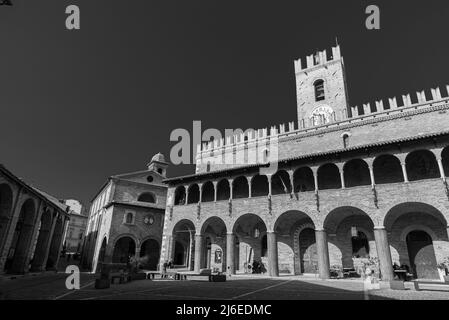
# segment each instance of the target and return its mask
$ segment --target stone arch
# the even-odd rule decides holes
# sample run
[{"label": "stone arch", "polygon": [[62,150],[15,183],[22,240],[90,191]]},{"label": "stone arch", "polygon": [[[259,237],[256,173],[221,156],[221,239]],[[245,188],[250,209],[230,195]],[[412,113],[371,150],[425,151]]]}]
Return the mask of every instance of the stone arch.
[{"label": "stone arch", "polygon": [[204,202],[210,202],[214,201],[215,197],[215,188],[212,182],[210,181],[206,181],[202,186],[202,197],[201,201]]},{"label": "stone arch", "polygon": [[[438,207],[422,202],[404,202],[395,205],[390,208],[384,218],[384,225],[387,231],[392,254],[392,260],[400,264],[404,264],[410,269],[412,273],[420,277],[420,274],[427,278],[438,279],[437,263],[442,261],[445,257],[449,256],[449,241],[447,229],[447,219]],[[420,232],[427,235],[430,239],[428,244],[419,248],[423,250],[418,256],[414,249],[415,245],[411,244],[408,237],[409,234],[417,234]],[[417,256],[420,261],[414,260]],[[419,266],[420,271],[414,268]],[[409,239],[415,244],[413,238]]]},{"label": "stone arch", "polygon": [[151,192],[145,192],[141,194],[138,197],[137,201],[142,202],[152,203],[156,203],[156,196]]},{"label": "stone arch", "polygon": [[301,249],[302,246],[304,248],[303,242],[305,241],[300,241],[300,235],[302,231],[306,229],[310,229],[315,230],[315,224],[312,222],[306,222],[299,224],[295,227],[293,235],[293,239],[294,261],[294,274],[300,274],[304,273],[304,260],[303,262],[304,254],[304,250]]},{"label": "stone arch", "polygon": [[377,257],[376,245],[374,239],[374,222],[371,216],[366,212],[359,208],[352,206],[340,206],[330,211],[326,216],[324,220],[323,226],[328,235],[329,251],[330,265],[338,265],[347,268],[353,268],[357,271],[361,272],[361,268],[367,257],[363,256],[354,255],[353,246],[352,232],[357,232],[361,231],[367,236],[369,248],[368,250],[370,257]]},{"label": "stone arch", "polygon": [[283,194],[288,194],[292,192],[291,187],[290,177],[287,171],[283,170],[279,170],[273,175],[271,179],[272,189],[272,195]]},{"label": "stone arch", "polygon": [[314,191],[315,189],[315,185],[313,172],[311,168],[309,167],[300,167],[294,171],[293,177],[294,183],[294,193],[309,191]]},{"label": "stone arch", "polygon": [[244,176],[240,176],[235,179],[234,179],[232,183],[233,185],[233,192],[232,197],[233,199],[244,198],[248,198],[249,196],[249,190],[248,179]]},{"label": "stone arch", "polygon": [[343,186],[341,186],[341,181],[339,169],[335,164],[331,163],[327,163],[319,167],[317,172],[318,176],[318,189],[320,190],[333,189],[339,189]]},{"label": "stone arch", "polygon": [[406,165],[407,173],[409,181],[413,181],[425,179],[438,178],[440,177],[438,165],[435,156],[431,151],[423,149],[414,151],[408,154],[405,161]]},{"label": "stone arch", "polygon": [[[277,235],[278,247],[278,257],[279,255],[278,264],[280,273],[298,274],[302,273],[302,269],[304,252],[301,252],[301,239],[295,233],[299,226],[312,225],[312,229],[315,230],[314,223],[311,217],[307,213],[296,210],[291,210],[284,212],[278,216],[273,226],[273,229]],[[316,254],[315,257],[317,259]]]},{"label": "stone arch", "polygon": [[198,184],[194,183],[195,184],[190,185],[187,190],[187,203],[190,204],[194,204],[199,202],[200,200],[200,190]]},{"label": "stone arch", "polygon": [[236,270],[247,271],[247,266],[255,260],[261,261],[267,271],[268,269],[268,260],[266,257],[262,257],[262,241],[267,229],[267,226],[260,216],[252,213],[247,213],[239,216],[234,222],[232,226],[232,232],[236,237],[236,246],[234,256],[236,260],[235,262]]},{"label": "stone arch", "polygon": [[130,257],[134,257],[136,253],[136,249],[139,245],[138,241],[133,235],[129,234],[123,234],[119,236],[114,240],[112,259],[112,263],[125,263],[129,262]]},{"label": "stone arch", "polygon": [[229,200],[230,198],[230,188],[229,181],[226,179],[221,179],[217,184],[217,201],[225,200]]},{"label": "stone arch", "polygon": [[269,192],[268,176],[264,175],[255,175],[251,180],[251,196],[254,197],[263,196],[267,196]]},{"label": "stone arch", "polygon": [[345,183],[345,187],[351,187],[367,185],[371,184],[370,174],[368,164],[364,160],[360,159],[352,159],[344,164],[343,170]]},{"label": "stone arch", "polygon": [[384,154],[375,158],[373,165],[374,176],[376,184],[382,184],[402,182],[404,181],[401,164],[399,159],[395,156],[390,154]]},{"label": "stone arch", "polygon": [[182,267],[188,267],[191,271],[193,268],[193,258],[194,240],[194,236],[196,232],[195,223],[188,219],[181,219],[174,225],[171,232],[172,236],[172,244],[169,253],[168,260],[173,262],[175,266]]},{"label": "stone arch", "polygon": [[177,205],[181,205],[185,204],[186,200],[186,190],[185,186],[177,186],[175,190],[175,199],[174,204]]},{"label": "stone arch", "polygon": [[27,197],[22,203],[19,215],[16,225],[12,241],[8,255],[8,259],[5,265],[5,270],[10,273],[24,273],[25,262],[30,249],[33,230],[37,213],[35,201],[31,198]]},{"label": "stone arch", "polygon": [[201,262],[203,263],[201,267],[214,270],[220,272],[226,271],[226,241],[227,227],[225,222],[220,217],[212,216],[205,220],[201,226],[200,231],[204,242]]},{"label": "stone arch", "polygon": [[44,210],[41,217],[39,231],[36,245],[33,258],[31,262],[33,271],[38,271],[37,269],[41,267],[45,259],[46,249],[47,245],[50,240],[50,235],[53,218],[52,213],[49,209]]}]

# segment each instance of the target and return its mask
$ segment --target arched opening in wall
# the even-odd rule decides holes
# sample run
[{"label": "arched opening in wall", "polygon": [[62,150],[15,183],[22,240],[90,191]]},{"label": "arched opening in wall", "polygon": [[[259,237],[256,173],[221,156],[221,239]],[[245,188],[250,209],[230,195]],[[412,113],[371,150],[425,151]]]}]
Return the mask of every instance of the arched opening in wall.
[{"label": "arched opening in wall", "polygon": [[246,177],[244,176],[240,176],[233,181],[233,196],[232,194],[233,199],[244,198],[248,198],[249,194],[249,190],[248,181]]},{"label": "arched opening in wall", "polygon": [[359,231],[355,231],[356,235],[357,236],[352,236],[351,240],[352,244],[352,253],[353,257],[358,258],[369,258],[369,253],[370,251],[369,244],[367,236],[363,232]]},{"label": "arched opening in wall", "polygon": [[290,177],[288,173],[284,170],[279,170],[281,171],[276,172],[276,174],[272,176],[272,193],[273,195],[282,194],[290,194],[291,192],[291,188]]},{"label": "arched opening in wall", "polygon": [[236,255],[237,251],[239,256],[237,270],[244,273],[253,273],[252,266],[254,261],[262,262],[263,267],[256,272],[259,272],[263,269],[268,271],[268,260],[266,257],[262,257],[262,252],[261,239],[266,232],[266,226],[263,220],[258,215],[252,214],[244,214],[238,218],[235,222],[232,230],[236,237],[236,244],[238,241],[238,249],[235,253]]},{"label": "arched opening in wall", "polygon": [[[274,229],[277,236],[278,248],[278,268],[280,273],[285,274],[300,274],[304,272],[305,264],[308,273],[311,269],[312,265],[309,266],[308,263],[312,263],[312,261],[316,267],[317,262],[316,247],[310,247],[315,244],[314,235],[313,238],[313,243],[308,243],[309,238],[301,236],[301,231],[305,228],[311,228],[314,234],[314,224],[311,218],[306,213],[295,210],[291,210],[283,213],[277,218],[274,225]],[[304,254],[308,249],[305,261],[304,258]],[[302,252],[300,249],[301,243],[303,244]],[[306,243],[306,248],[303,247]],[[313,252],[309,250],[314,250]]]},{"label": "arched opening in wall", "polygon": [[406,237],[407,248],[410,262],[411,266],[411,271],[415,278],[431,279],[436,278],[433,271],[428,269],[428,265],[437,265],[436,257],[432,239],[429,234],[424,231],[420,230],[415,230],[408,233]]},{"label": "arched opening in wall", "polygon": [[221,179],[217,184],[217,201],[225,200],[229,200],[230,196],[230,190],[229,181],[226,179]]},{"label": "arched opening in wall", "polygon": [[113,252],[112,261],[114,263],[127,263],[129,262],[131,258],[135,256],[136,249],[136,245],[134,240],[130,237],[125,236],[121,238],[115,243]]},{"label": "arched opening in wall", "polygon": [[368,214],[359,208],[348,206],[343,206],[330,211],[324,221],[324,228],[328,235],[330,265],[350,269],[355,273],[361,275],[364,269],[364,265],[368,263],[368,259],[378,256],[374,236],[374,223]]},{"label": "arched opening in wall", "polygon": [[418,150],[411,153],[407,155],[406,160],[406,167],[409,181],[413,181],[425,179],[437,178],[440,176],[438,166],[436,159],[434,155],[431,151],[427,150]]},{"label": "arched opening in wall", "polygon": [[159,263],[160,253],[160,247],[158,242],[154,239],[148,239],[142,243],[140,251],[140,267],[141,269],[150,270],[157,270],[157,267]]},{"label": "arched opening in wall", "polygon": [[444,172],[446,177],[449,177],[449,147],[447,147],[443,149],[442,154],[442,160]]},{"label": "arched opening in wall", "polygon": [[252,197],[265,196],[267,196],[269,192],[268,180],[267,176],[263,175],[257,175],[252,178],[251,183],[251,192]]},{"label": "arched opening in wall", "polygon": [[211,163],[209,162],[207,162],[206,167],[206,172],[210,172],[211,168]]},{"label": "arched opening in wall", "polygon": [[125,223],[128,224],[133,224],[134,222],[134,216],[132,212],[127,212],[125,215]]},{"label": "arched opening in wall", "polygon": [[24,273],[25,261],[27,257],[28,250],[31,245],[31,240],[34,224],[36,210],[33,199],[28,199],[22,204],[18,220],[15,229],[11,245],[7,257],[5,265],[5,270],[9,273]]},{"label": "arched opening in wall", "polygon": [[324,81],[325,80],[320,79],[316,81],[315,80],[314,85],[315,99],[316,101],[320,101],[325,100]]},{"label": "arched opening in wall", "polygon": [[175,267],[180,268],[188,268],[189,270],[193,270],[193,253],[194,247],[195,227],[192,221],[185,219],[178,222],[173,229],[172,237],[172,241],[173,245],[168,257],[169,261],[173,261]]},{"label": "arched opening in wall", "polygon": [[52,220],[52,216],[50,211],[47,210],[42,213],[40,224],[38,236],[37,241],[35,244],[34,253],[31,262],[31,271],[37,271],[41,267],[44,260],[46,252],[45,251],[47,243],[48,245],[51,228]]},{"label": "arched opening in wall", "polygon": [[337,189],[341,188],[341,181],[339,169],[335,164],[329,163],[323,165],[319,167],[318,172],[318,189],[320,190],[333,189]]},{"label": "arched opening in wall", "polygon": [[155,203],[156,203],[156,199],[154,195],[154,194],[147,192],[140,195],[137,200],[140,202]]},{"label": "arched opening in wall", "polygon": [[400,162],[398,158],[390,154],[387,154],[376,157],[373,163],[373,167],[375,182],[377,184],[382,184],[403,182],[404,180],[402,169]]},{"label": "arched opening in wall", "polygon": [[[62,216],[59,216],[56,221],[52,238],[51,237],[50,251],[48,255],[46,266],[46,270],[55,270],[57,267],[58,257],[60,254],[60,245],[63,240],[62,238],[64,230],[64,225]],[[94,246],[98,231],[97,230],[92,234],[93,242],[93,248]]]},{"label": "arched opening in wall", "polygon": [[366,162],[360,159],[354,159],[345,163],[343,168],[345,184],[346,187],[351,187],[367,185],[371,184],[369,168]]},{"label": "arched opening in wall", "polygon": [[185,187],[183,186],[178,186],[175,190],[175,199],[174,204],[177,205],[183,205],[185,204],[186,196]]},{"label": "arched opening in wall", "polygon": [[192,184],[188,189],[187,203],[190,204],[198,203],[199,201],[199,186],[196,184]]},{"label": "arched opening in wall", "polygon": [[227,240],[226,236],[227,230],[226,226],[223,220],[218,217],[214,216],[207,219],[203,224],[201,228],[201,234],[204,234],[205,242],[202,263],[203,263],[202,267],[210,269],[214,272],[226,272],[226,263],[224,255]]},{"label": "arched opening in wall", "polygon": [[294,192],[296,193],[300,192],[313,191],[315,190],[315,186],[313,172],[311,168],[307,167],[301,167],[295,171],[293,176],[294,178]]},{"label": "arched opening in wall", "polygon": [[389,236],[389,243],[392,248],[392,257],[393,263],[400,265],[418,278],[427,279],[439,279],[438,264],[442,262],[444,257],[448,256],[449,248],[449,240],[447,230],[447,220],[440,210],[428,204],[420,202],[406,202],[395,206],[388,211],[383,222]]},{"label": "arched opening in wall", "polygon": [[202,187],[202,202],[209,202],[214,201],[215,193],[214,186],[212,182],[208,181],[209,182],[204,183]]},{"label": "arched opening in wall", "polygon": [[12,200],[13,196],[11,188],[6,184],[0,184],[0,248],[2,248],[2,245],[5,240],[6,235],[8,226],[12,215]]}]

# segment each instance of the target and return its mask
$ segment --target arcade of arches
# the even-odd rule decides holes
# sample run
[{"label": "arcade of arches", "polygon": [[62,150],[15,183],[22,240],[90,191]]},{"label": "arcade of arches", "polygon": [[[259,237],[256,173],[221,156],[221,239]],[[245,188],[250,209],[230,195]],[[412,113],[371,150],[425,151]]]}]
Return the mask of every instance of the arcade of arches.
[{"label": "arcade of arches", "polygon": [[[322,278],[329,278],[331,269],[335,267],[353,269],[360,274],[364,264],[371,258],[377,258],[380,266],[379,272],[383,279],[393,279],[393,263],[409,266],[410,271],[416,278],[439,279],[437,264],[449,255],[448,221],[442,213],[432,206],[424,203],[403,203],[391,208],[385,216],[384,227],[375,227],[372,219],[369,214],[356,207],[339,207],[326,214],[322,229],[316,227],[312,219],[304,212],[294,210],[285,212],[275,219],[273,231],[268,231],[266,223],[256,214],[244,214],[237,218],[229,229],[221,218],[214,216],[207,219],[196,234],[195,223],[184,218],[174,226],[171,236],[168,258],[173,261],[176,267],[198,272],[204,268],[227,273],[242,273],[265,272],[273,276],[281,274],[298,274],[317,273]],[[257,270],[251,270],[254,261],[261,262],[263,266]]]}]

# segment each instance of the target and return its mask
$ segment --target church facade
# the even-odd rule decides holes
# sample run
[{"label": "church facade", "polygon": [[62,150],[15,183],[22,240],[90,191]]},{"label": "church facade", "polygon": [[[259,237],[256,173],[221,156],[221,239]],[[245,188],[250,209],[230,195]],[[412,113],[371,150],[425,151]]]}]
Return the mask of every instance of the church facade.
[{"label": "church facade", "polygon": [[91,204],[84,243],[81,264],[86,269],[96,272],[99,268],[101,263],[127,263],[131,257],[137,259],[141,268],[145,269],[154,270],[158,268],[162,238],[162,229],[166,204],[166,197],[167,187],[162,181],[166,176],[167,164],[163,155],[159,153],[152,158],[146,170],[111,176],[100,189]]},{"label": "church facade", "polygon": [[177,267],[197,271],[206,268],[231,274],[248,272],[254,260],[262,262],[269,275],[314,273],[325,279],[331,276],[332,270],[356,269],[370,264],[377,265],[382,279],[393,279],[393,264],[406,265],[416,278],[438,279],[437,265],[449,256],[448,224],[449,220],[449,188],[446,180],[449,175],[449,86],[420,92],[412,96],[408,94],[358,106],[349,106],[343,58],[338,45],[329,53],[324,51],[295,62],[298,120],[268,129],[251,130],[198,146],[195,174],[167,179],[168,189],[160,262],[171,260]]}]

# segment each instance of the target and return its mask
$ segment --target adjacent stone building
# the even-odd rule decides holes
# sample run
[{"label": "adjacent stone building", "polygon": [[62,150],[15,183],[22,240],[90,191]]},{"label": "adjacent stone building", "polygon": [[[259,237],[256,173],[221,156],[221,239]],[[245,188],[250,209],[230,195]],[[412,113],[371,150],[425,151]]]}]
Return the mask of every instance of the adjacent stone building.
[{"label": "adjacent stone building", "polygon": [[77,200],[72,199],[68,199],[63,201],[69,208],[70,221],[65,231],[64,238],[64,248],[67,253],[80,253],[82,248],[85,233],[87,225],[88,216],[86,211],[82,204]]},{"label": "adjacent stone building", "polygon": [[58,263],[63,243],[63,235],[65,228],[69,221],[68,207],[52,196],[28,184],[0,164],[0,273],[21,274],[30,271],[37,271],[54,270]]},{"label": "adjacent stone building", "polygon": [[131,257],[135,257],[139,260],[141,268],[152,270],[158,269],[162,239],[162,230],[166,205],[166,195],[167,187],[162,181],[166,176],[167,164],[163,155],[159,153],[151,159],[147,170],[111,176],[102,187],[91,203],[87,229],[82,256],[82,266],[96,272],[100,262],[110,263],[111,262],[126,263]]},{"label": "adjacent stone building", "polygon": [[317,273],[324,279],[330,277],[330,268],[355,268],[378,258],[382,279],[393,278],[392,263],[405,264],[418,278],[438,278],[437,264],[449,255],[448,223],[449,219],[449,188],[447,182],[449,170],[449,87],[419,92],[414,96],[406,95],[356,106],[349,106],[343,59],[338,44],[329,56],[326,50],[307,57],[305,65],[300,59],[295,62],[298,119],[285,125],[243,132],[198,146],[196,174],[166,179],[168,187],[161,260],[173,260],[177,267],[198,271],[203,267],[231,273],[244,273],[255,259],[263,262],[270,275]]}]

